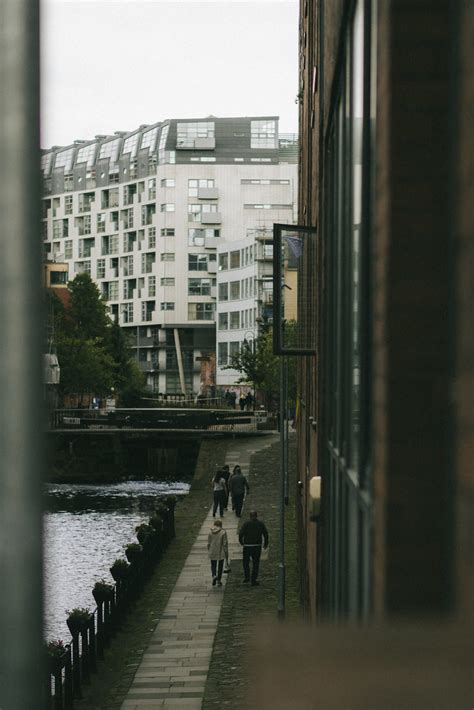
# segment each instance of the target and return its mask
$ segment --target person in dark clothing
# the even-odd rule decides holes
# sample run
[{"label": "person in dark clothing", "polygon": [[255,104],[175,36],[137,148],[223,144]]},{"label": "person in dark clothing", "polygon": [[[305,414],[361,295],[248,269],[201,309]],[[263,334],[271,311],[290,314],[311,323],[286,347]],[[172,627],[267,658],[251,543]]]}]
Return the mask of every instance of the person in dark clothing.
[{"label": "person in dark clothing", "polygon": [[215,474],[212,480],[213,488],[213,496],[214,500],[213,509],[213,517],[215,517],[218,506],[221,519],[223,517],[224,513],[225,502],[227,497],[227,487],[223,471],[219,469]]},{"label": "person in dark clothing", "polygon": [[[257,581],[259,570],[259,565],[263,539],[263,548],[267,549],[269,540],[267,528],[263,522],[258,519],[258,515],[256,511],[251,511],[249,520],[244,523],[239,533],[239,541],[243,548],[243,557],[244,583],[251,581],[251,586],[258,586],[259,582]],[[252,571],[250,575],[250,560],[252,560]]]},{"label": "person in dark clothing", "polygon": [[226,492],[226,498],[224,507],[226,511],[228,507],[229,491],[229,487],[230,469],[229,465],[225,464],[222,468],[222,474],[225,480],[227,489]]},{"label": "person in dark clothing", "polygon": [[254,398],[251,392],[249,391],[246,396],[245,400],[246,408],[247,411],[252,411],[254,403]]},{"label": "person in dark clothing", "polygon": [[246,492],[248,493],[250,489],[247,479],[242,473],[240,466],[236,466],[230,480],[229,486],[232,497],[232,505],[237,517],[240,517]]}]

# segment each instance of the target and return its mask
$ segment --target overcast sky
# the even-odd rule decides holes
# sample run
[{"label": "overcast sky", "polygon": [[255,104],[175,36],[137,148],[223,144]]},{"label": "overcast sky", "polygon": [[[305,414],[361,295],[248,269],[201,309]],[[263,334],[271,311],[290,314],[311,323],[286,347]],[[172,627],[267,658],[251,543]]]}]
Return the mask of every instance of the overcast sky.
[{"label": "overcast sky", "polygon": [[42,0],[42,146],[65,145],[76,139],[86,139],[120,130],[126,131],[168,118],[216,116],[279,115],[281,132],[297,132],[297,70],[298,0],[213,0],[206,2],[192,0]]}]

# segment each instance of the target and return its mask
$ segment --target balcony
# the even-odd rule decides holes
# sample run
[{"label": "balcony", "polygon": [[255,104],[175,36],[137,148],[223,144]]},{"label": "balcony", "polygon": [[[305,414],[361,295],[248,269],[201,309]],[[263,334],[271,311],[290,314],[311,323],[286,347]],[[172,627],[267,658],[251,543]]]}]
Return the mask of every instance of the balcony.
[{"label": "balcony", "polygon": [[222,223],[222,216],[220,212],[203,212],[201,215],[201,223],[204,225],[217,225]]},{"label": "balcony", "polygon": [[212,199],[210,200],[218,199],[218,188],[211,188],[207,187],[209,188],[198,188],[198,196],[197,194],[198,199]]}]

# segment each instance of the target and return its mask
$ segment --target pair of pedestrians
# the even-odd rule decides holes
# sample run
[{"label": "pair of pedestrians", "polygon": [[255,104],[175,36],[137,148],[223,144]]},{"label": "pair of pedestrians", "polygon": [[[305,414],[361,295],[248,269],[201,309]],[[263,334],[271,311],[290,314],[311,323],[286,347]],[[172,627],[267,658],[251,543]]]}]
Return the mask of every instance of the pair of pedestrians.
[{"label": "pair of pedestrians", "polygon": [[[267,528],[263,522],[259,520],[257,511],[251,511],[249,519],[244,524],[239,532],[239,541],[243,548],[243,557],[244,583],[249,583],[253,586],[259,586],[258,578],[262,544],[263,549],[267,549],[269,540]],[[222,586],[222,576],[225,561],[228,569],[229,565],[227,532],[222,528],[222,520],[216,520],[208,536],[208,550],[211,566],[212,582],[213,586]],[[252,569],[249,568],[252,561]]]},{"label": "pair of pedestrians", "polygon": [[232,507],[237,517],[241,517],[241,514],[245,496],[250,490],[248,482],[241,470],[240,466],[236,465],[231,475],[230,473],[229,466],[226,465],[222,468],[217,470],[212,480],[213,488],[213,517],[215,517],[218,509],[221,519],[228,505],[229,493],[232,497]]}]

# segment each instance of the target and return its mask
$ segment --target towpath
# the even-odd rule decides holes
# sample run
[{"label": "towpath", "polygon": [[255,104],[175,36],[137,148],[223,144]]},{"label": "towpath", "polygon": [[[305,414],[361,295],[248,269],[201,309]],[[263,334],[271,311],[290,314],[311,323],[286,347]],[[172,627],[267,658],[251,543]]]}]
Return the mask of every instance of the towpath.
[{"label": "towpath", "polygon": [[[199,710],[202,706],[207,677],[227,581],[227,575],[223,576],[223,588],[211,586],[210,564],[207,554],[207,536],[212,523],[212,509],[210,509],[175,585],[163,614],[151,637],[126,698],[121,706],[122,710],[151,710],[161,708],[182,708],[186,710]],[[234,441],[228,449],[225,463],[229,464],[231,471],[237,462],[247,475],[251,455],[275,442],[274,437],[268,436]],[[228,533],[231,564],[234,574],[241,574],[239,563],[241,551],[237,536],[238,520],[229,508],[223,517],[224,526]]]}]

